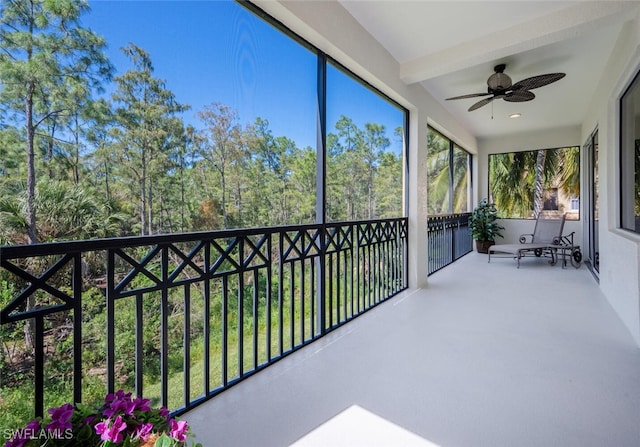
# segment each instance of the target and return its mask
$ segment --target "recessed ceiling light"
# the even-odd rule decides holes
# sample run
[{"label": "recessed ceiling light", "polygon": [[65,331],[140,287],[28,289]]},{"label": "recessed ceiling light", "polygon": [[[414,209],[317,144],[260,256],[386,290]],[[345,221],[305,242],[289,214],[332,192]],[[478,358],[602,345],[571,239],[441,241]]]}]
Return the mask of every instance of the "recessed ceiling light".
[{"label": "recessed ceiling light", "polygon": [[510,114],[510,118],[517,118],[521,117],[521,114],[519,113],[515,113],[511,115]]}]

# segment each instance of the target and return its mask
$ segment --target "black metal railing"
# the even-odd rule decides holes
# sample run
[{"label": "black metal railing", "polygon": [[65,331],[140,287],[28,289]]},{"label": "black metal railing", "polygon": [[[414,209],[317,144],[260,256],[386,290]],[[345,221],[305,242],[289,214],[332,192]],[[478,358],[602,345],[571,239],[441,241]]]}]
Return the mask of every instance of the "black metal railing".
[{"label": "black metal railing", "polygon": [[[165,406],[179,415],[407,288],[407,218],[370,221],[121,238],[0,247],[0,278],[7,278],[15,297],[0,313],[2,325],[28,324],[33,337],[34,415],[41,416],[47,402],[48,370],[68,361],[68,376],[73,400],[80,403],[90,384],[98,382],[107,393],[126,388]],[[69,346],[66,357],[55,357],[63,345]],[[62,324],[70,328],[65,332],[59,330]]]},{"label": "black metal railing", "polygon": [[473,250],[473,242],[469,228],[469,219],[470,213],[462,213],[458,214],[429,216],[427,220],[428,229],[427,231],[428,243],[427,247],[428,253],[428,273],[429,275],[452,263]]}]

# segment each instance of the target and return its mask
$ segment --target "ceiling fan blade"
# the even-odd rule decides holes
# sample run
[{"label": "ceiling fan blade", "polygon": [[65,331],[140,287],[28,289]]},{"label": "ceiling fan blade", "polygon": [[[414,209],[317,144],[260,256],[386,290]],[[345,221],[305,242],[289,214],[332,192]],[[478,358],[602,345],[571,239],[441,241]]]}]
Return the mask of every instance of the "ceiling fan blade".
[{"label": "ceiling fan blade", "polygon": [[557,81],[565,77],[565,73],[550,73],[536,76],[524,79],[518,82],[511,87],[512,90],[529,90],[547,85]]},{"label": "ceiling fan blade", "polygon": [[536,97],[532,92],[525,90],[516,90],[508,93],[504,96],[504,100],[510,102],[523,102],[532,100]]},{"label": "ceiling fan blade", "polygon": [[446,98],[446,100],[450,100],[465,99],[479,97],[483,96],[487,96],[491,94],[492,93],[473,93],[475,94],[470,94],[459,96],[454,97]]},{"label": "ceiling fan blade", "polygon": [[496,97],[497,96],[493,96],[493,97],[483,99],[477,102],[471,106],[468,110],[469,112],[477,109],[492,102]]}]

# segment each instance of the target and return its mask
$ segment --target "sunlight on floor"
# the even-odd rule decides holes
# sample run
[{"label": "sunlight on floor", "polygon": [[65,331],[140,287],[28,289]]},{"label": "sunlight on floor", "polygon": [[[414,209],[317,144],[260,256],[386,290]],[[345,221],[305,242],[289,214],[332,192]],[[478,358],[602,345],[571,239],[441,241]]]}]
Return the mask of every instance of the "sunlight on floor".
[{"label": "sunlight on floor", "polygon": [[402,446],[407,447],[441,447],[357,405],[353,405],[318,427],[291,445],[292,447],[392,447]]}]

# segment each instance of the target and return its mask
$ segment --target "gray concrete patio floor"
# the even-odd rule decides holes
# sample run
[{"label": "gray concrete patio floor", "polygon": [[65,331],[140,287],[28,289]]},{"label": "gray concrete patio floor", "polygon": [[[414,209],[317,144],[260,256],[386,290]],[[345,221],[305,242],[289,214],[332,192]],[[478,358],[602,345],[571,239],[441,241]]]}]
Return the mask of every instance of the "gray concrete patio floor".
[{"label": "gray concrete patio floor", "polygon": [[640,350],[604,298],[586,267],[562,269],[560,265],[551,266],[541,259],[525,258],[519,270],[512,259],[493,259],[489,265],[486,255],[473,253],[429,277],[429,287],[403,293],[316,342],[241,383],[181,417],[189,422],[203,446],[231,447],[236,446],[437,446],[444,447],[595,446],[640,447]]}]

